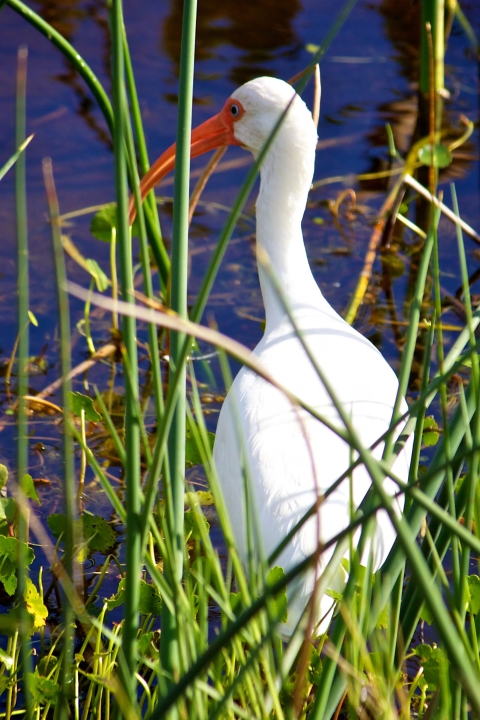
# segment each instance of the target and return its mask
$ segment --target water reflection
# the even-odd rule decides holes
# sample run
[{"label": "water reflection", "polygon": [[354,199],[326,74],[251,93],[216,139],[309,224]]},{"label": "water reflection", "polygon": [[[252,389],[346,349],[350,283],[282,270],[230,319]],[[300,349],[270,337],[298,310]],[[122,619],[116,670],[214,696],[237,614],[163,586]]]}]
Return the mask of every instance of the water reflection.
[{"label": "water reflection", "polygon": [[[222,62],[225,46],[235,47],[242,51],[240,62],[233,62],[229,72],[229,77],[237,86],[259,75],[276,75],[273,59],[278,58],[278,50],[282,50],[284,54],[295,54],[302,45],[293,25],[294,19],[303,7],[298,0],[245,0],[241,2],[234,0],[226,0],[220,4],[217,0],[201,0],[198,10],[196,56],[197,61],[215,59]],[[182,9],[183,0],[172,0],[171,12],[166,19],[163,28],[161,47],[170,57],[178,74],[180,54]]]},{"label": "water reflection", "polygon": [[[79,0],[35,0],[36,9],[40,16],[48,22],[71,43],[75,46],[75,37],[83,23],[90,20],[94,22],[102,37],[101,50],[102,62],[106,77],[110,77],[110,55],[111,51],[107,4],[104,0],[100,0],[85,5]],[[73,91],[78,101],[77,110],[78,115],[83,118],[88,127],[92,129],[100,141],[111,148],[112,146],[110,135],[103,122],[98,120],[93,111],[96,107],[96,103],[87,89],[83,80],[75,68],[68,60],[64,58],[66,69],[63,73],[56,75],[55,79],[70,87]]]},{"label": "water reflection", "polygon": [[[302,47],[302,42],[294,27],[294,20],[302,8],[300,0],[246,0],[241,3],[231,0],[220,3],[215,0],[201,0],[198,10],[196,52],[196,62],[215,59],[223,75],[225,58],[231,47],[242,51],[234,61],[229,55],[229,79],[238,86],[258,75],[277,75],[275,61],[282,56],[296,56]],[[110,42],[107,4],[105,0],[85,4],[79,0],[34,0],[36,11],[70,42],[75,45],[75,37],[84,23],[93,21],[103,38],[100,44],[103,70],[106,77],[110,78]],[[78,100],[77,112],[103,143],[110,145],[109,133],[94,112],[95,103],[75,68],[65,59],[66,70],[54,78],[72,88]],[[172,0],[171,8],[161,24],[161,38],[158,50],[161,55],[166,55],[171,60],[173,77],[178,78],[180,52],[183,0]],[[174,93],[165,93],[164,98],[175,103],[178,96]],[[132,55],[139,51],[134,44],[131,48]],[[207,79],[213,79],[217,73],[209,74]],[[198,76],[202,71],[201,65],[196,72]],[[130,41],[135,43],[135,36],[131,36]]]},{"label": "water reflection", "polygon": [[[396,52],[395,59],[399,65],[400,74],[409,81],[409,89],[391,102],[379,105],[379,115],[391,124],[397,149],[403,154],[407,153],[413,143],[428,133],[428,118],[421,118],[422,114],[419,110],[418,87],[419,77],[419,59],[421,12],[421,0],[413,0],[409,3],[399,3],[395,0],[383,0],[378,10],[384,19],[385,32]],[[445,103],[442,116],[442,142],[447,143],[459,137],[465,131],[459,122],[458,83],[456,76],[459,70],[450,62],[445,68],[445,85],[455,87],[450,100]],[[470,169],[470,164],[473,159],[473,142],[463,144],[461,150],[453,154],[453,161],[441,175],[442,182],[464,178]],[[385,127],[380,126],[369,136],[373,146],[386,145],[387,141]],[[470,109],[470,103],[466,103],[465,110]]]}]

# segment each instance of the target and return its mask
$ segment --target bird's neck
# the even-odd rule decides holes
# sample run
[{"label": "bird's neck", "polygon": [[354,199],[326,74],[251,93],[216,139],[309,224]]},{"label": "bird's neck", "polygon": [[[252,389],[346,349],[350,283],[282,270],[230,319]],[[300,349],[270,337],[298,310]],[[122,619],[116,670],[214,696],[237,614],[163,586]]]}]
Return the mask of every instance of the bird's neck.
[{"label": "bird's neck", "polygon": [[[312,274],[306,254],[301,225],[313,173],[313,162],[291,153],[270,152],[265,160],[261,170],[261,184],[257,204],[257,243],[266,253],[275,276],[289,305],[294,311],[316,302],[321,302],[322,296]],[[266,332],[273,330],[285,320],[285,311],[271,280],[260,259],[258,266],[261,289],[266,313]]]}]

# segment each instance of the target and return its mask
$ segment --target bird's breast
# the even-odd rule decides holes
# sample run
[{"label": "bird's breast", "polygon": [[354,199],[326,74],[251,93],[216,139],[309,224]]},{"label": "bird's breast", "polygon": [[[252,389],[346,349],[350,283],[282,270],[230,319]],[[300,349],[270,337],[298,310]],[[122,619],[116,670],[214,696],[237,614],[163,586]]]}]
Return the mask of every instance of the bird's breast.
[{"label": "bird's breast", "polygon": [[[317,413],[320,419],[287,398],[283,392],[246,367],[239,372],[226,399],[219,418],[214,454],[220,479],[242,554],[245,554],[244,513],[238,511],[246,481],[251,483],[251,494],[259,528],[267,527],[271,530],[263,535],[264,553],[269,554],[316,501],[350,466],[356,455],[334,428],[344,432],[345,428],[334,402],[340,403],[363,446],[371,447],[388,428],[399,383],[392,370],[374,346],[342,321],[317,323],[314,318],[303,317],[302,335],[323,376],[329,380],[327,389],[300,340],[287,324],[267,333],[253,352],[268,374]],[[372,483],[364,466],[358,466],[353,474],[352,482],[347,478],[330,495],[316,518],[312,518],[293,540],[283,561],[285,568],[314,550],[319,538],[325,543],[348,524],[352,505],[357,508]],[[380,458],[384,445],[378,444],[373,454]]]}]

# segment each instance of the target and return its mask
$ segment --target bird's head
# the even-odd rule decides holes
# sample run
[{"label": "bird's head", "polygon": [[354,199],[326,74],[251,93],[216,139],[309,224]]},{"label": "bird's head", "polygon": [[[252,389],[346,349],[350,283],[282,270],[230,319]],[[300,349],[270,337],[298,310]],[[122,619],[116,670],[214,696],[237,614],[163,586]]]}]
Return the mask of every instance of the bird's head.
[{"label": "bird's head", "polygon": [[294,143],[297,138],[304,138],[306,134],[315,144],[316,138],[316,129],[309,110],[303,101],[289,84],[281,80],[269,77],[261,77],[253,80],[245,84],[233,93],[226,103],[222,112],[227,112],[231,115],[233,110],[235,116],[232,125],[235,143],[244,147],[257,156],[267,142],[281,117],[285,113],[279,133],[281,144],[285,142],[288,135]]},{"label": "bird's head", "polygon": [[[268,77],[262,77],[251,81],[238,88],[229,98],[220,112],[193,130],[191,137],[191,158],[196,157],[215,148],[230,145],[242,146],[257,156],[267,141],[283,113],[285,117],[275,142],[280,142],[288,134],[293,141],[293,145],[307,143],[313,152],[316,140],[316,129],[308,109],[291,85],[281,80]],[[172,144],[156,161],[141,181],[140,187],[142,199],[175,167],[176,145]],[[130,203],[130,224],[134,220],[136,211],[132,196]]]}]

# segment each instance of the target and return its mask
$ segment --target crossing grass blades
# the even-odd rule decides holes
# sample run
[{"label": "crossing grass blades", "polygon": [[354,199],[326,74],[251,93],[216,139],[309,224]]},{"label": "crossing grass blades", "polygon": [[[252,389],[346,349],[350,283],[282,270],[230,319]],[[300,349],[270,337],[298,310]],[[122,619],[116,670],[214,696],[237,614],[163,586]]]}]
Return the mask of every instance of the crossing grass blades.
[{"label": "crossing grass blades", "polygon": [[[153,193],[140,210],[134,232],[139,238],[144,303],[136,300],[133,283],[132,240],[128,222],[128,192],[139,202],[139,178],[149,166],[120,0],[112,0],[110,11],[113,104],[91,70],[64,38],[19,0],[8,0],[8,5],[48,38],[75,66],[96,99],[112,133],[115,158],[116,206],[104,209],[93,222],[94,232],[105,232],[112,246],[110,279],[93,260],[84,263],[93,278],[90,290],[67,286],[86,301],[85,328],[88,339],[89,308],[97,303],[113,314],[109,357],[122,367],[125,389],[120,423],[104,390],[73,394],[69,379],[61,384],[61,395],[36,399],[63,413],[63,512],[50,517],[48,534],[28,508],[40,500],[28,470],[29,374],[29,300],[25,170],[26,49],[18,51],[16,152],[8,165],[15,164],[18,241],[19,335],[13,409],[18,425],[18,466],[14,474],[0,467],[0,580],[15,604],[0,620],[5,641],[0,652],[0,683],[5,717],[111,718],[313,718],[463,718],[480,716],[480,659],[477,628],[480,609],[480,578],[471,572],[471,559],[480,555],[480,490],[478,486],[480,449],[478,310],[472,306],[460,215],[453,185],[442,200],[455,213],[466,322],[449,352],[443,353],[439,251],[441,206],[432,197],[429,227],[420,228],[406,218],[423,242],[399,373],[400,396],[406,394],[413,363],[420,349],[423,364],[413,402],[405,416],[395,411],[380,461],[365,447],[356,461],[366,463],[373,485],[345,531],[338,532],[330,572],[342,562],[349,576],[342,594],[330,593],[338,606],[328,633],[312,640],[308,606],[289,642],[282,642],[278,628],[287,615],[286,586],[316,561],[316,553],[287,574],[276,563],[281,547],[248,577],[236,549],[212,458],[212,439],[206,424],[190,351],[195,338],[217,348],[226,389],[230,384],[229,356],[262,373],[247,349],[200,322],[221,259],[256,177],[266,147],[251,170],[227,221],[188,320],[186,302],[190,131],[196,3],[185,2],[182,36],[172,251],[171,259],[164,248]],[[70,323],[61,218],[51,161],[43,164],[57,274],[62,378],[71,373]],[[124,561],[118,561],[111,523],[85,512],[79,499],[87,468],[96,476],[125,535]],[[393,443],[398,427],[406,421],[405,433],[415,436],[409,483],[398,482],[398,494],[405,496],[405,513],[398,517],[382,485],[404,440]],[[441,108],[435,101],[441,77],[427,73],[430,133],[414,151],[423,153],[430,193],[435,197],[441,144],[437,124]],[[382,570],[374,575],[371,561],[360,563],[378,508],[385,508],[395,526],[398,538]],[[146,428],[138,367],[137,324],[145,323],[156,429],[153,438]],[[86,430],[90,422],[103,428],[122,471],[125,493],[119,494]],[[425,3],[423,64],[429,63],[441,44],[431,33],[440,31],[436,3]],[[92,550],[107,557],[88,596],[83,590],[83,564]],[[296,87],[299,93],[354,4],[349,1]],[[206,509],[212,504],[224,536],[226,563],[212,541]],[[185,486],[185,466],[193,462],[203,464],[208,490]],[[33,536],[48,559],[54,582],[46,588],[45,573],[30,572],[36,552]],[[46,635],[47,604],[54,595],[61,610],[56,630]],[[119,583],[113,596],[103,591],[106,574],[115,565]],[[419,622],[436,641],[412,642]],[[160,277],[161,297],[153,291],[150,257]],[[160,363],[159,348],[165,352],[168,337],[169,374]],[[454,382],[457,403],[453,413],[448,406]],[[432,447],[426,466],[420,452],[427,444]],[[318,580],[321,594],[330,591],[322,575]],[[341,559],[348,546],[352,547],[348,563]],[[447,572],[443,561],[449,553],[452,568]],[[428,413],[435,407],[439,426]],[[402,182],[412,166],[406,161]],[[432,302],[424,303],[431,287]]]}]

